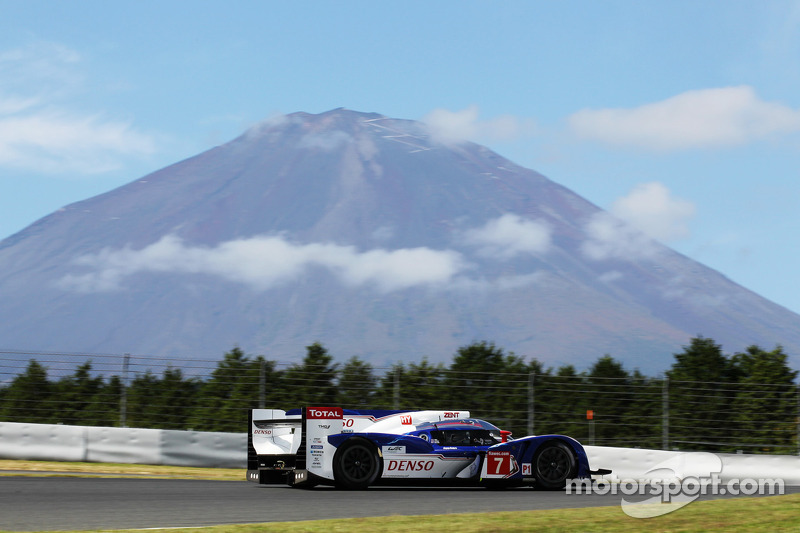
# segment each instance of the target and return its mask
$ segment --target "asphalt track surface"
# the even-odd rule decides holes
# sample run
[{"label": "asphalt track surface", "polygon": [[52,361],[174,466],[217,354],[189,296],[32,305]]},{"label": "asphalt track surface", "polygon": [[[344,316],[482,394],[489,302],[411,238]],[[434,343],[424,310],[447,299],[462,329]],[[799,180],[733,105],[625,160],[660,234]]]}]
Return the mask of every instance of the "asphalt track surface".
[{"label": "asphalt track surface", "polygon": [[284,486],[262,486],[242,481],[7,476],[0,478],[0,531],[34,531],[190,527],[231,524],[397,515],[442,514],[493,511],[511,511],[620,505],[620,495],[569,495],[562,492],[545,492],[524,488],[496,491],[479,488],[417,488],[375,487],[364,491],[350,492],[321,487],[305,491]]}]

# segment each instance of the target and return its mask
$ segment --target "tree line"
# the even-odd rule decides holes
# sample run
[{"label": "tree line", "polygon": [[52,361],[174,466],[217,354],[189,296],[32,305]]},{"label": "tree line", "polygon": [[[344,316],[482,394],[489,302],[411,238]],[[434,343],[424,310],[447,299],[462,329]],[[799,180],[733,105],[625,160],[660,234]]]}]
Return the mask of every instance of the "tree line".
[{"label": "tree line", "polygon": [[262,356],[250,356],[237,347],[226,353],[207,377],[187,377],[180,368],[167,367],[158,374],[150,370],[128,377],[96,375],[89,360],[78,366],[72,375],[50,380],[47,368],[32,358],[24,371],[0,389],[0,417],[1,421],[208,431],[246,432],[247,409],[262,407],[290,408],[305,405],[336,405],[353,409],[468,409],[474,417],[484,418],[518,435],[557,433],[571,435],[588,444],[719,451],[797,453],[799,391],[795,381],[798,373],[787,366],[787,357],[780,346],[769,352],[755,345],[729,356],[712,339],[697,337],[683,348],[664,377],[652,378],[627,369],[609,354],[601,357],[588,369],[579,373],[571,364],[549,369],[536,359],[528,361],[489,342],[478,342],[459,348],[448,365],[427,361],[399,363],[381,370],[355,356],[339,364],[320,342],[307,346],[302,362],[283,366]]}]

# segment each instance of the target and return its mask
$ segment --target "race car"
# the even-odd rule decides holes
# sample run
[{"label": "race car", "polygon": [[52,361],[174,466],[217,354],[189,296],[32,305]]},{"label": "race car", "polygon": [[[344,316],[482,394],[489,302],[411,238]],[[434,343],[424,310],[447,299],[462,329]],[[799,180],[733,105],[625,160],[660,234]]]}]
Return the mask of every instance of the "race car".
[{"label": "race car", "polygon": [[284,484],[304,488],[329,484],[344,489],[364,489],[371,485],[401,484],[468,485],[496,488],[529,485],[546,490],[562,490],[570,480],[608,474],[610,470],[591,470],[583,447],[576,439],[562,435],[542,435],[512,439],[510,434],[485,421],[470,417],[469,411],[401,411],[349,410],[338,407],[306,407],[287,411],[276,409],[252,409],[249,418],[247,480],[261,484]]}]

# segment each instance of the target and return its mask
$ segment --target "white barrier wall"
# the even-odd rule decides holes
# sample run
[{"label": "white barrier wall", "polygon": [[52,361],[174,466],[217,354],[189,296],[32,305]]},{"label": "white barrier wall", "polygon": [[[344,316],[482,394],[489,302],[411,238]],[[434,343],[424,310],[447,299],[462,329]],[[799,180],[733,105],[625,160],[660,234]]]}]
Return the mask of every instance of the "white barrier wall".
[{"label": "white barrier wall", "polygon": [[721,481],[752,479],[783,479],[786,485],[800,485],[800,456],[775,455],[727,454],[716,454],[704,452],[687,452],[591,446],[585,446],[591,469],[608,468],[613,470],[609,479],[682,479],[689,477],[704,478],[716,473]]},{"label": "white barrier wall", "polygon": [[127,463],[183,466],[246,468],[247,438],[246,433],[219,433],[129,428],[92,427],[0,422],[0,458],[7,459]]},{"label": "white barrier wall", "polygon": [[[246,468],[247,433],[222,433],[126,428],[91,427],[0,422],[0,459],[102,462],[206,467]],[[609,479],[682,479],[691,476],[701,478],[716,472],[721,480],[740,479],[783,479],[786,485],[800,485],[800,456],[747,455],[743,454],[720,454],[590,446],[585,446],[591,468],[607,468],[613,471]]]}]

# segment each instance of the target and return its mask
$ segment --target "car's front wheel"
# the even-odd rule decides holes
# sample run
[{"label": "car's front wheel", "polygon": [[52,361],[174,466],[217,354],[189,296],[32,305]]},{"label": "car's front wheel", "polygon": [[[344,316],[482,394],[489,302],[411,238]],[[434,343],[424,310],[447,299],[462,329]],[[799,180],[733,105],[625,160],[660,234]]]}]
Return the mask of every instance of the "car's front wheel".
[{"label": "car's front wheel", "polygon": [[333,464],[334,478],[337,485],[343,488],[353,490],[364,489],[377,480],[381,471],[381,461],[376,448],[372,443],[363,439],[350,439],[339,448],[334,456]]},{"label": "car's front wheel", "polygon": [[560,490],[565,488],[567,480],[575,477],[577,470],[577,463],[574,453],[565,443],[558,441],[551,441],[543,445],[537,452],[534,458],[533,466],[536,488],[547,490]]}]

